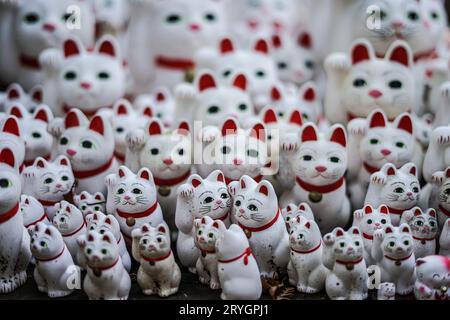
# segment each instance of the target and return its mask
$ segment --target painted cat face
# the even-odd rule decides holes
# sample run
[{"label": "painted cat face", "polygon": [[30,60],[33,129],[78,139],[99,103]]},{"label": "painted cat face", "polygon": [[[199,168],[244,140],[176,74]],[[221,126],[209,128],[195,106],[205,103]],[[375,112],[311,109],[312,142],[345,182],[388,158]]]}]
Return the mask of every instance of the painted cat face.
[{"label": "painted cat face", "polygon": [[88,265],[92,268],[99,268],[109,266],[113,264],[118,258],[119,254],[119,249],[113,234],[108,232],[101,234],[95,231],[89,231],[84,246],[83,251],[85,256],[87,260]]},{"label": "painted cat face", "polygon": [[357,210],[353,213],[354,220],[353,224],[359,228],[365,235],[373,236],[373,233],[377,230],[383,229],[385,225],[391,224],[391,221],[389,213],[389,209],[385,205],[381,205],[378,209],[376,209],[369,205],[365,205],[363,209]]},{"label": "painted cat face", "polygon": [[296,43],[288,37],[282,37],[278,35],[272,36],[272,42],[274,49],[272,55],[277,67],[279,77],[281,81],[288,83],[293,83],[300,85],[313,78],[315,74],[317,62],[313,52],[311,34],[304,32],[297,37]]},{"label": "painted cat face", "polygon": [[43,102],[43,96],[42,87],[38,86],[33,87],[27,94],[18,83],[13,83],[6,89],[6,96],[3,102],[3,109],[7,111],[14,105],[18,105],[19,104],[25,107],[30,113],[34,113],[36,107]]},{"label": "painted cat face", "polygon": [[364,252],[363,241],[360,230],[356,227],[351,227],[346,233],[342,228],[338,228],[334,229],[333,234],[335,240],[333,246],[333,251],[337,260],[346,261],[351,261],[356,260],[363,257]]},{"label": "painted cat face", "polygon": [[125,166],[121,166],[118,171],[118,180],[112,191],[113,192],[114,204],[117,209],[127,213],[141,212],[151,207],[156,202],[156,195],[155,186],[152,175],[149,169],[143,167],[136,175]]},{"label": "painted cat face", "polygon": [[152,258],[159,257],[166,254],[171,250],[170,243],[170,232],[165,224],[161,224],[155,227],[153,227],[148,224],[143,224],[141,228],[133,231],[133,239],[137,239],[139,244],[139,251],[142,257],[147,258]]},{"label": "painted cat face", "polygon": [[124,95],[126,86],[125,71],[120,54],[118,45],[116,40],[110,36],[103,36],[96,44],[95,49],[91,52],[87,51],[79,41],[75,39],[66,40],[63,47],[64,57],[61,69],[59,73],[59,94],[63,103],[68,107],[72,107],[79,108],[83,111],[92,113],[103,107],[110,107],[120,98]]},{"label": "painted cat face", "polygon": [[445,28],[447,25],[447,15],[445,10],[444,1],[438,0],[424,0],[419,2],[420,6],[422,21],[422,33],[420,36],[420,41],[415,41],[414,44],[416,48],[417,46],[416,52],[421,53],[425,53],[430,50],[434,49],[438,43],[440,41]]},{"label": "painted cat face", "polygon": [[424,212],[418,207],[415,207],[410,210],[406,211],[402,214],[402,222],[406,223],[411,227],[412,235],[418,238],[434,238],[438,231],[437,215],[435,210],[431,208]]},{"label": "painted cat face", "polygon": [[30,248],[33,256],[39,259],[45,259],[52,258],[61,252],[65,246],[63,240],[61,233],[57,230],[54,226],[48,225],[42,222],[38,222],[34,227],[29,229],[29,232],[31,236],[30,244]]},{"label": "painted cat face", "polygon": [[434,255],[422,258],[416,260],[416,272],[418,280],[419,281],[425,284],[430,288],[440,290],[444,287],[447,288],[450,284],[450,258],[442,256]]},{"label": "painted cat face", "polygon": [[74,196],[74,203],[83,214],[85,217],[92,214],[101,212],[105,212],[105,199],[104,195],[100,192],[93,194],[88,193],[86,190],[77,195]]},{"label": "painted cat face", "polygon": [[166,130],[159,120],[153,120],[148,123],[146,130],[147,138],[145,145],[140,154],[140,161],[141,165],[150,169],[157,178],[168,179],[179,177],[189,171],[191,164],[191,139],[189,126],[187,122],[181,122],[178,128],[174,130]]},{"label": "painted cat face", "polygon": [[92,118],[90,123],[81,111],[77,109],[73,109],[65,116],[65,129],[59,139],[57,150],[59,154],[66,154],[75,170],[87,170],[95,168],[105,164],[112,158],[114,150],[114,135],[110,124],[104,115],[97,115]]},{"label": "painted cat face", "polygon": [[14,154],[12,150],[8,148],[3,148],[5,149],[0,150],[0,212],[3,213],[7,211],[13,207],[20,199],[21,187],[21,183],[17,165],[15,164]]},{"label": "painted cat face", "polygon": [[378,294],[383,297],[386,298],[394,298],[395,296],[395,294],[396,288],[394,283],[386,282],[385,283],[381,283],[378,290],[379,293]]},{"label": "painted cat face", "polygon": [[312,210],[308,204],[306,203],[300,203],[297,207],[297,205],[290,203],[286,208],[282,209],[281,213],[282,213],[284,219],[287,225],[297,217],[297,216],[304,217],[309,220],[314,220],[314,216]]},{"label": "painted cat face", "polygon": [[379,168],[387,163],[391,163],[399,167],[412,160],[414,155],[415,147],[415,139],[413,133],[413,126],[411,116],[405,113],[399,116],[392,122],[388,122],[384,113],[377,109],[368,116],[368,127],[367,132],[360,145],[360,155],[363,161],[375,168]]},{"label": "painted cat face", "polygon": [[[58,47],[70,34],[75,35],[81,38],[83,42],[90,45],[94,36],[94,25],[95,21],[89,4],[76,0],[34,0],[18,5],[17,11],[14,22],[16,43],[20,52],[30,57],[36,57],[45,49]],[[79,20],[80,28],[73,28],[73,23],[74,18],[72,14],[75,7],[79,10],[79,14],[83,17]]]},{"label": "painted cat face", "polygon": [[329,184],[341,178],[344,174],[347,168],[347,139],[345,129],[340,125],[333,125],[325,135],[320,134],[314,124],[306,124],[301,133],[300,139],[301,143],[298,152],[295,156],[297,160],[293,165],[294,173],[300,178],[306,182],[316,185],[322,185]]},{"label": "painted cat face", "polygon": [[75,231],[85,224],[84,217],[79,209],[75,206],[71,204],[66,201],[62,201],[55,205],[56,213],[53,219],[53,224],[58,230],[62,235],[71,233]]},{"label": "painted cat face", "polygon": [[49,162],[39,156],[35,161],[32,166],[26,168],[22,174],[26,177],[32,177],[33,184],[32,188],[33,194],[37,199],[51,201],[61,201],[65,195],[71,192],[75,180],[73,174],[71,165],[67,157],[63,156],[59,156],[54,162]]},{"label": "painted cat face", "polygon": [[273,219],[278,209],[278,200],[272,185],[268,181],[264,180],[258,183],[248,176],[244,175],[239,181],[233,182],[230,186],[230,190],[232,194],[234,203],[234,217],[239,223],[247,227],[259,227],[265,225]]},{"label": "painted cat face", "polygon": [[13,151],[15,163],[14,166],[21,167],[24,161],[25,153],[25,146],[21,131],[18,119],[14,116],[8,116],[0,122],[0,145],[4,148],[8,148]]},{"label": "painted cat face", "polygon": [[420,184],[417,175],[417,168],[413,163],[409,163],[397,170],[392,164],[385,164],[380,171],[383,173],[386,178],[379,195],[382,200],[381,202],[392,208],[403,209],[408,209],[416,205],[419,200],[420,190]]},{"label": "painted cat face", "polygon": [[103,235],[108,232],[111,232],[114,236],[117,242],[119,242],[121,237],[120,228],[119,223],[113,215],[106,215],[101,212],[96,212],[86,216],[87,226],[87,230],[91,231],[95,231]]},{"label": "painted cat face", "polygon": [[205,180],[198,175],[194,174],[189,178],[187,183],[191,184],[194,189],[194,198],[193,205],[195,218],[201,218],[205,216],[209,216],[213,219],[218,219],[224,217],[229,212],[232,201],[230,194],[228,192],[223,173],[219,170],[212,171]]},{"label": "painted cat face", "polygon": [[310,220],[304,217],[296,216],[289,224],[289,239],[291,248],[295,250],[306,251],[315,247],[321,242],[321,234],[319,228],[314,220]]},{"label": "painted cat face", "polygon": [[387,255],[392,258],[403,258],[409,256],[413,251],[413,240],[409,226],[406,224],[402,224],[398,227],[394,227],[391,225],[385,226],[383,233],[383,238],[381,248],[385,255]]},{"label": "painted cat face", "polygon": [[162,87],[157,87],[151,95],[145,94],[138,96],[134,101],[134,105],[140,112],[145,114],[146,109],[150,108],[154,117],[158,119],[163,123],[166,128],[171,128],[173,124],[174,119],[175,107],[176,106],[174,97],[168,88]]},{"label": "painted cat face", "polygon": [[199,93],[197,100],[197,109],[195,120],[202,120],[202,126],[210,126],[208,125],[218,126],[222,123],[224,118],[233,117],[240,121],[244,121],[254,115],[253,106],[250,99],[249,93],[247,92],[248,82],[246,76],[240,74],[235,76],[232,80],[231,86],[219,86],[216,82],[215,78],[212,74],[205,72],[199,76],[197,85]]},{"label": "painted cat face", "polygon": [[21,195],[20,200],[20,206],[23,217],[23,221],[25,226],[27,226],[37,221],[44,216],[44,208],[41,203],[34,198],[35,197],[25,195]]},{"label": "painted cat face", "polygon": [[45,105],[39,105],[31,115],[22,105],[16,104],[18,105],[12,105],[8,113],[15,116],[19,119],[19,123],[23,140],[25,141],[25,161],[29,166],[38,156],[42,157],[49,158],[53,143],[53,138],[47,130],[48,123],[53,119],[53,115],[49,107]]},{"label": "painted cat face", "polygon": [[195,236],[195,242],[196,246],[203,250],[214,251],[217,240],[220,236],[226,229],[224,223],[220,220],[212,220],[209,216],[205,216],[200,219],[196,219],[194,222],[196,238]]},{"label": "painted cat face", "polygon": [[377,58],[370,43],[365,40],[359,40],[353,46],[351,53],[352,65],[344,81],[342,95],[342,102],[350,113],[358,117],[365,117],[373,110],[380,108],[386,113],[389,119],[394,118],[400,114],[409,110],[414,103],[415,99],[414,90],[414,78],[410,66],[412,66],[412,55],[411,50],[407,44],[403,42],[396,42],[391,46],[386,54],[384,59]]}]

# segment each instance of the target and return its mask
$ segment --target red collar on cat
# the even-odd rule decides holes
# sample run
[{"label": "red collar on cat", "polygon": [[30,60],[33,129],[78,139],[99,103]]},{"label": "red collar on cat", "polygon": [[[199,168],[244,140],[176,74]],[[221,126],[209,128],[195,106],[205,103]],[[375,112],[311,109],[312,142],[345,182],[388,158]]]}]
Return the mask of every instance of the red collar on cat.
[{"label": "red collar on cat", "polygon": [[114,162],[115,158],[113,155],[108,162],[101,166],[95,169],[91,170],[83,171],[73,170],[73,173],[76,179],[84,179],[92,177],[100,174],[107,170],[111,165]]},{"label": "red collar on cat", "polygon": [[395,264],[399,266],[400,265],[402,261],[408,260],[412,255],[412,253],[410,253],[407,257],[401,258],[394,258],[387,255],[385,255],[383,256],[389,260],[394,261],[395,261]]},{"label": "red collar on cat", "polygon": [[219,220],[224,221],[228,218],[229,214],[229,212],[227,212],[227,213],[220,217],[213,219],[215,220]]},{"label": "red collar on cat", "polygon": [[209,254],[214,254],[217,252],[214,250],[208,250],[199,248],[202,253]]},{"label": "red collar on cat", "polygon": [[370,165],[366,162],[363,162],[363,165],[365,169],[368,173],[372,174],[379,171],[380,169],[376,167]]},{"label": "red collar on cat", "polygon": [[35,258],[37,261],[42,262],[46,262],[54,260],[58,258],[64,253],[66,246],[64,243],[62,250],[61,249],[60,253],[55,256],[51,258],[45,259],[41,259]]},{"label": "red collar on cat", "polygon": [[281,210],[279,209],[278,209],[276,214],[272,220],[267,224],[260,227],[249,227],[245,226],[240,223],[238,223],[241,228],[245,230],[247,230],[251,232],[257,232],[262,231],[271,227],[277,220],[280,214]]},{"label": "red collar on cat", "polygon": [[356,260],[348,261],[336,260],[336,264],[337,263],[347,266],[355,265],[359,263],[363,260],[363,257],[360,258]]},{"label": "red collar on cat", "polygon": [[250,247],[247,247],[244,252],[240,255],[234,258],[225,260],[218,260],[218,262],[223,263],[230,263],[239,260],[239,259],[244,258],[244,265],[247,265],[248,263],[248,257],[252,255],[252,251]]},{"label": "red collar on cat", "polygon": [[14,207],[5,213],[1,215],[0,216],[0,224],[5,222],[9,220],[16,215],[19,210],[20,206],[19,201]]},{"label": "red collar on cat", "polygon": [[296,180],[300,187],[309,192],[317,192],[323,194],[329,193],[334,191],[338,189],[343,185],[345,180],[343,175],[342,177],[335,182],[329,185],[319,186],[315,186],[317,185],[310,184],[302,180],[298,177],[296,177]]},{"label": "red collar on cat", "polygon": [[141,212],[131,213],[125,212],[118,209],[116,209],[117,214],[122,218],[126,218],[124,219],[131,218],[142,218],[146,217],[150,215],[156,210],[158,206],[158,202],[156,200],[155,203],[150,207],[146,210]]},{"label": "red collar on cat", "polygon": [[114,155],[119,161],[124,162],[125,162],[125,155],[121,154],[116,151],[115,150]]},{"label": "red collar on cat", "polygon": [[[232,182],[240,180],[238,178],[237,180],[226,177],[225,178],[225,182],[227,185],[231,183]],[[262,175],[257,175],[259,176],[253,177],[253,180],[258,183],[261,182],[262,178]]]},{"label": "red collar on cat", "polygon": [[88,266],[94,271],[104,271],[112,268],[117,264],[119,260],[119,255],[112,264],[108,266],[104,267],[94,267]]},{"label": "red collar on cat", "polygon": [[431,60],[439,58],[439,56],[435,48],[425,52],[415,54],[414,57],[414,62],[416,62],[420,60]]},{"label": "red collar on cat", "polygon": [[313,252],[317,250],[321,247],[322,243],[322,241],[320,241],[318,245],[313,248],[309,250],[304,251],[293,249],[291,246],[291,250],[297,253],[302,254],[308,254]]},{"label": "red collar on cat", "polygon": [[167,69],[179,70],[183,70],[184,71],[190,69],[194,69],[195,67],[195,62],[191,60],[187,59],[169,58],[171,57],[161,56],[157,56],[155,60],[156,65],[159,67]]},{"label": "red collar on cat", "polygon": [[438,206],[440,211],[447,216],[450,217],[450,211],[446,209],[441,205]]},{"label": "red collar on cat", "polygon": [[435,237],[431,238],[421,238],[413,236],[414,241],[415,240],[422,241],[434,241],[435,239]]},{"label": "red collar on cat", "polygon": [[170,187],[178,184],[185,181],[191,174],[191,170],[188,170],[185,174],[181,175],[181,176],[170,179],[163,179],[155,177],[154,176],[154,181],[157,186],[168,186]]},{"label": "red collar on cat", "polygon": [[60,201],[53,201],[38,199],[39,202],[44,206],[53,206]]},{"label": "red collar on cat", "polygon": [[44,210],[44,214],[37,220],[27,225],[25,225],[25,228],[28,228],[35,225],[39,222],[43,221],[46,218],[48,218],[47,214]]},{"label": "red collar on cat", "polygon": [[414,206],[410,208],[402,209],[400,209],[392,208],[388,206],[389,213],[392,214],[399,215],[403,214],[404,211],[411,210]]},{"label": "red collar on cat", "polygon": [[152,263],[162,261],[168,258],[172,254],[172,250],[170,250],[167,254],[161,257],[155,258],[145,257],[141,256],[142,259],[148,262],[154,262]]},{"label": "red collar on cat", "polygon": [[73,235],[77,233],[81,230],[86,226],[86,223],[83,219],[83,222],[79,228],[78,228],[74,231],[70,233],[66,234],[62,234],[63,237],[68,237]]},{"label": "red collar on cat", "polygon": [[[33,165],[35,159],[31,160],[28,160],[30,161],[24,160],[23,165],[26,167]],[[51,156],[51,154],[47,154],[47,155],[41,157],[48,161],[50,160]]]},{"label": "red collar on cat", "polygon": [[363,233],[363,237],[366,239],[371,240],[373,240],[373,235],[370,235],[366,233]]},{"label": "red collar on cat", "polygon": [[29,57],[22,54],[21,54],[19,58],[21,66],[27,67],[31,69],[40,70],[41,68],[41,66],[38,59],[33,57]]}]

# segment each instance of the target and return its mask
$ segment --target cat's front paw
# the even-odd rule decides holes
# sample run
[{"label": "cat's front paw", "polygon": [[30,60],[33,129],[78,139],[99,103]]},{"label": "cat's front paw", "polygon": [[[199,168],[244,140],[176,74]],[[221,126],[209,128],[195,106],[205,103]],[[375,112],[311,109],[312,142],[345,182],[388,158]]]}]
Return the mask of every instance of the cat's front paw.
[{"label": "cat's front paw", "polygon": [[372,174],[371,178],[371,182],[378,185],[384,185],[386,182],[387,177],[386,176],[384,173],[380,172],[375,172],[377,173]]},{"label": "cat's front paw", "polygon": [[57,117],[50,121],[50,122],[47,127],[47,130],[53,137],[58,138],[61,136],[65,129],[64,119],[60,117]]},{"label": "cat's front paw", "polygon": [[219,136],[220,132],[220,131],[217,127],[211,126],[206,126],[208,127],[204,127],[201,131],[201,134],[199,138],[198,137],[198,141],[201,141],[205,143],[209,143],[213,141]]},{"label": "cat's front paw", "polygon": [[194,194],[194,190],[193,186],[192,186],[188,184],[183,184],[185,185],[181,185],[178,189],[178,195],[186,199],[192,199],[192,198]]},{"label": "cat's front paw", "polygon": [[114,187],[117,183],[117,175],[115,174],[109,174],[109,175],[105,177],[105,183],[108,188],[110,188]]},{"label": "cat's front paw", "polygon": [[450,99],[450,82],[446,81],[448,82],[443,83],[440,88],[441,95],[445,100],[449,101]]},{"label": "cat's front paw", "polygon": [[379,229],[375,231],[373,235],[374,240],[380,240],[380,242],[383,238],[383,230]]},{"label": "cat's front paw", "polygon": [[280,139],[281,147],[282,151],[290,153],[291,152],[293,152],[297,151],[299,146],[298,137],[292,134],[289,134]]},{"label": "cat's front paw", "polygon": [[61,68],[63,61],[63,57],[60,51],[60,50],[53,48],[52,48],[44,50],[39,57],[39,62],[43,69],[50,73],[54,73],[58,72]]},{"label": "cat's front paw", "polygon": [[442,184],[446,178],[445,175],[446,174],[442,171],[438,171],[433,174],[431,179],[434,184],[438,185],[442,185]]},{"label": "cat's front paw", "polygon": [[440,145],[446,145],[450,143],[450,128],[448,127],[437,127],[433,132],[433,140]]},{"label": "cat's front paw", "polygon": [[145,136],[145,132],[142,130],[138,129],[130,132],[126,135],[126,142],[128,147],[131,151],[135,151],[139,150],[144,146],[146,138]]},{"label": "cat's front paw", "polygon": [[348,124],[348,130],[349,134],[357,136],[363,136],[366,134],[367,130],[367,124],[366,120],[361,118],[351,120]]},{"label": "cat's front paw", "polygon": [[348,71],[351,67],[351,63],[350,59],[346,54],[340,53],[333,53],[326,58],[325,63],[325,69],[328,71]]},{"label": "cat's front paw", "polygon": [[197,92],[194,86],[192,85],[183,83],[183,84],[178,85],[175,89],[175,96],[177,99],[184,100],[192,101],[193,99],[194,101],[197,96]]}]

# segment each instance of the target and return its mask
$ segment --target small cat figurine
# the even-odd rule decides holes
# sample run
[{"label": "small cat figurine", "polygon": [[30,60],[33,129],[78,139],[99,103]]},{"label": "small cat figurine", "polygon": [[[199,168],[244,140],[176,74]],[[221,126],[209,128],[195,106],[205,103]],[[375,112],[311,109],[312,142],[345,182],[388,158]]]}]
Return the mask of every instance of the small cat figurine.
[{"label": "small cat figurine", "polygon": [[[114,216],[110,215],[106,215],[101,212],[95,212],[84,217],[87,223],[87,231],[95,231],[101,234],[103,234],[107,232],[111,232],[114,236],[118,245],[122,263],[127,271],[130,272],[131,268],[131,260],[124,240],[121,233],[119,224],[117,220]],[[79,250],[77,255],[79,264],[81,266],[79,257],[83,255]]]},{"label": "small cat figurine", "polygon": [[178,230],[177,243],[176,241],[178,258],[183,266],[188,267],[191,272],[195,273],[197,261],[200,255],[200,251],[195,244],[195,239],[196,235],[195,231],[194,220],[207,216],[214,220],[220,220],[224,222],[225,226],[229,226],[231,221],[230,214],[232,199],[228,191],[224,175],[220,170],[215,170],[208,175],[205,179],[196,174],[191,175],[186,183],[180,186],[177,191],[177,199],[175,219],[175,223]]},{"label": "small cat figurine", "polygon": [[297,291],[304,293],[316,293],[322,291],[325,286],[325,282],[328,271],[325,267],[322,262],[323,247],[322,246],[322,237],[319,229],[315,221],[299,215],[292,219],[288,224],[290,247],[290,261],[287,268],[289,277],[289,283],[297,288]]},{"label": "small cat figurine", "polygon": [[43,206],[40,202],[33,197],[22,194],[20,198],[20,209],[22,213],[23,217],[24,226],[28,229],[34,227],[38,222],[42,222],[46,224],[50,224],[50,222]]},{"label": "small cat figurine", "polygon": [[328,120],[333,123],[346,123],[352,119],[360,117],[365,118],[374,110],[378,108],[382,109],[389,119],[393,119],[402,113],[410,110],[416,100],[413,74],[411,69],[412,63],[412,53],[408,44],[402,41],[396,41],[390,47],[384,58],[377,58],[372,45],[366,40],[358,40],[352,46],[349,56],[341,53],[334,53],[326,58],[325,67],[328,76],[325,100],[325,113]]},{"label": "small cat figurine", "polygon": [[61,234],[66,245],[74,261],[78,264],[77,258],[78,246],[77,241],[78,237],[86,233],[86,223],[83,214],[74,205],[69,203],[66,201],[61,201],[55,205],[56,212],[52,220],[53,224],[56,228]]},{"label": "small cat figurine", "polygon": [[383,165],[387,163],[392,163],[397,169],[405,164],[413,161],[416,153],[416,143],[414,135],[412,117],[406,113],[400,115],[392,122],[388,121],[385,113],[378,109],[370,114],[367,119],[354,119],[348,125],[349,138],[348,142],[349,154],[349,170],[348,175],[351,182],[349,186],[353,206],[357,208],[362,206],[371,175],[380,170]]},{"label": "small cat figurine", "polygon": [[185,182],[192,173],[192,145],[191,141],[190,126],[183,120],[175,130],[166,130],[161,122],[157,118],[148,122],[145,131],[141,130],[132,131],[127,138],[128,147],[126,160],[126,164],[133,172],[137,172],[140,168],[145,167],[149,169],[152,173],[155,184],[158,194],[158,199],[164,214],[165,220],[169,222],[170,226],[174,226],[175,207],[176,191],[179,186]]},{"label": "small cat figurine", "polygon": [[174,255],[171,249],[170,237],[170,232],[165,224],[160,224],[154,227],[147,223],[132,231],[133,242],[132,249],[133,256],[136,261],[140,262],[140,265],[137,276],[137,280],[140,287],[145,295],[152,295],[156,294],[163,298],[177,293],[181,279],[181,273],[180,269],[175,261]]},{"label": "small cat figurine", "polygon": [[116,101],[124,96],[126,88],[126,70],[121,57],[117,40],[108,34],[98,40],[93,51],[86,50],[81,42],[75,36],[64,41],[62,52],[57,49],[48,49],[41,54],[40,58],[45,74],[43,82],[44,102],[53,107],[53,114],[60,115],[67,113],[73,108],[78,108],[91,117],[101,108],[111,108]]},{"label": "small cat figurine", "polygon": [[378,289],[377,292],[377,300],[395,300],[395,294],[396,290],[395,288],[395,284],[390,282],[385,282],[380,284]]},{"label": "small cat figurine", "polygon": [[25,149],[25,145],[23,137],[20,128],[18,119],[14,116],[8,116],[5,118],[0,120],[0,146],[3,148],[8,148],[13,151],[14,155],[15,164],[13,165],[18,167],[20,172],[22,172],[24,168]]},{"label": "small cat figurine", "polygon": [[3,104],[3,110],[8,111],[12,106],[17,105],[22,105],[27,110],[31,113],[34,113],[37,106],[42,104],[43,100],[43,96],[42,87],[39,85],[35,86],[26,93],[20,84],[16,83],[12,83],[7,87],[4,98],[1,104]]},{"label": "small cat figurine", "polygon": [[220,220],[214,220],[207,216],[202,217],[204,218],[194,220],[195,232],[196,235],[195,240],[195,244],[201,253],[197,261],[196,266],[197,273],[199,276],[200,283],[209,285],[210,289],[215,290],[220,289],[220,284],[218,276],[218,262],[216,248],[216,244],[217,240],[226,229],[225,224]]},{"label": "small cat figurine", "polygon": [[223,232],[216,242],[216,249],[218,261],[218,270],[220,285],[222,289],[221,300],[258,300],[262,292],[262,287],[258,265],[256,260],[252,253],[247,237],[243,230],[236,224],[232,224],[229,229]]},{"label": "small cat figurine", "polygon": [[39,221],[34,227],[29,229],[31,240],[30,247],[37,266],[34,270],[34,278],[39,291],[47,293],[50,298],[57,298],[69,295],[74,291],[69,286],[71,277],[78,271],[76,266],[73,261],[72,257],[65,244],[62,236],[56,228],[51,225],[47,225]]},{"label": "small cat figurine", "polygon": [[381,282],[391,282],[395,284],[396,288],[396,294],[403,295],[409,294],[414,290],[415,274],[415,266],[414,245],[410,227],[406,224],[401,224],[398,228],[391,225],[385,226],[383,230],[375,230],[371,254],[377,265],[381,271]]},{"label": "small cat figurine", "polygon": [[345,130],[341,125],[335,125],[328,129],[326,133],[320,133],[315,125],[307,122],[304,126],[300,135],[300,146],[290,149],[291,154],[289,161],[296,179],[296,183],[292,190],[286,190],[280,201],[282,206],[292,203],[307,202],[314,213],[316,221],[322,233],[330,231],[336,226],[346,226],[350,219],[350,204],[346,195],[346,186],[344,175],[347,168],[347,138]]},{"label": "small cat figurine", "polygon": [[442,228],[439,240],[439,247],[440,247],[439,251],[439,255],[450,257],[450,219],[447,219]]},{"label": "small cat figurine", "polygon": [[271,277],[281,270],[285,269],[289,260],[289,242],[284,220],[278,205],[278,200],[273,187],[267,180],[257,182],[247,175],[243,175],[239,181],[233,182],[228,187],[234,201],[233,214],[233,218],[244,231],[247,236],[262,276],[265,277]]},{"label": "small cat figurine", "polygon": [[118,166],[117,161],[114,156],[114,135],[110,124],[104,115],[96,115],[89,122],[83,113],[78,109],[72,109],[65,117],[62,127],[54,130],[53,133],[57,138],[58,143],[56,149],[58,154],[66,155],[69,159],[77,182],[76,193],[86,191],[92,194],[99,192],[106,194],[106,188],[104,185],[104,180],[107,175],[116,171]]},{"label": "small cat figurine", "polygon": [[450,258],[436,255],[431,255],[426,257],[421,258],[416,261],[416,274],[417,278],[414,287],[414,295],[417,300],[450,300],[450,296],[448,291],[448,287],[450,283],[448,275],[450,271]]},{"label": "small cat figurine", "polygon": [[116,174],[110,174],[104,179],[108,189],[107,201],[106,205],[107,213],[113,215],[119,223],[122,234],[125,236],[127,242],[131,243],[132,230],[139,227],[145,223],[155,226],[164,223],[162,211],[157,199],[156,189],[153,176],[149,169],[145,168],[140,169],[136,175],[125,166],[120,166]]},{"label": "small cat figurine", "polygon": [[4,294],[12,292],[25,283],[27,279],[26,270],[31,259],[30,246],[30,238],[26,228],[25,228],[22,214],[18,214],[20,210],[20,204],[21,184],[18,165],[13,150],[5,146],[0,152],[0,232],[2,239],[0,242],[0,294]]},{"label": "small cat figurine", "polygon": [[368,297],[367,280],[368,277],[364,257],[364,248],[363,241],[360,230],[356,227],[351,227],[346,233],[342,228],[338,227],[331,233],[326,234],[323,239],[325,245],[324,250],[323,263],[330,271],[326,278],[325,285],[326,292],[329,298],[333,300],[364,300]]},{"label": "small cat figurine", "polygon": [[385,225],[390,225],[391,221],[388,207],[384,205],[380,205],[377,209],[374,208],[370,205],[365,205],[363,209],[358,210],[354,211],[353,216],[353,226],[358,227],[362,234],[364,246],[364,258],[368,266],[372,265],[376,262],[372,259],[371,253],[373,241],[373,235],[376,230],[383,229]]},{"label": "small cat figurine", "polygon": [[423,212],[419,207],[415,207],[406,211],[402,214],[400,223],[407,223],[411,229],[414,245],[414,254],[416,259],[432,255],[436,253],[436,240],[438,229],[437,215],[435,210],[431,208]]},{"label": "small cat figurine", "polygon": [[303,202],[298,205],[298,206],[294,204],[291,203],[281,210],[281,213],[285,221],[287,226],[298,216],[303,217],[309,220],[314,220],[314,215],[311,208],[307,203]]},{"label": "small cat figurine", "polygon": [[423,167],[423,175],[424,179],[428,182],[432,182],[432,177],[434,173],[440,171],[444,171],[448,167],[450,167],[450,161],[447,155],[449,151],[450,141],[450,126],[442,126],[434,129],[431,136],[429,146],[425,154],[424,162]]},{"label": "small cat figurine", "polygon": [[52,162],[50,162],[41,157],[36,158],[33,164],[25,169],[22,174],[24,184],[22,193],[35,197],[44,207],[47,215],[50,220],[53,220],[55,213],[54,205],[71,193],[75,180],[70,161],[66,156],[60,155]]},{"label": "small cat figurine", "polygon": [[450,167],[447,167],[444,171],[440,171],[436,172],[432,175],[432,179],[431,183],[424,187],[424,191],[421,197],[424,206],[434,208],[438,214],[438,218],[439,226],[443,227],[446,221],[450,216]]},{"label": "small cat figurine", "polygon": [[401,215],[405,210],[409,210],[418,204],[421,190],[416,167],[413,163],[408,163],[397,169],[392,163],[385,163],[380,170],[372,174],[369,186],[364,203],[373,207],[377,207],[381,205],[385,205],[389,208],[390,219],[393,225],[398,226],[400,222]]},{"label": "small cat figurine", "polygon": [[91,194],[86,191],[82,191],[79,195],[75,195],[73,199],[74,203],[83,214],[84,217],[91,214],[100,212],[102,213],[106,211],[106,200],[103,194],[99,192]]},{"label": "small cat figurine", "polygon": [[87,273],[83,283],[83,288],[90,300],[127,300],[131,286],[131,280],[129,275],[122,263],[115,237],[112,233],[108,231],[102,234],[95,231],[89,231],[85,239],[81,238],[78,243],[85,256],[87,267]]},{"label": "small cat figurine", "polygon": [[146,94],[140,95],[136,97],[133,103],[136,109],[140,111],[145,113],[146,108],[150,108],[153,112],[153,116],[159,119],[163,123],[166,128],[171,128],[174,122],[174,117],[175,113],[176,103],[173,95],[169,89],[165,87],[156,87],[152,94]]}]

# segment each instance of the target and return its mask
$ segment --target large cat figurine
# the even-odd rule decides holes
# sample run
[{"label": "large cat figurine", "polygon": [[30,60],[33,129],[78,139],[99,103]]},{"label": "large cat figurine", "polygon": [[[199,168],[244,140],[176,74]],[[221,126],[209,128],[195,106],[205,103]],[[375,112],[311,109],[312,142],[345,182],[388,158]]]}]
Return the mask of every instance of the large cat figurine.
[{"label": "large cat figurine", "polygon": [[25,166],[24,164],[25,152],[25,143],[20,129],[19,120],[14,116],[8,116],[4,118],[5,119],[0,118],[0,145],[2,149],[8,147],[14,154],[14,159],[15,163],[14,165],[18,167],[20,172],[22,172]]},{"label": "large cat figurine", "polygon": [[0,294],[10,293],[26,282],[27,278],[26,270],[31,259],[30,244],[30,237],[24,225],[23,217],[20,213],[20,204],[21,184],[19,172],[19,168],[15,160],[15,156],[12,149],[5,147],[0,150]]},{"label": "large cat figurine", "polygon": [[104,180],[107,175],[116,171],[118,166],[117,161],[114,156],[114,135],[110,124],[104,115],[96,115],[89,122],[83,113],[78,109],[72,109],[65,117],[61,128],[58,128],[51,132],[58,138],[56,149],[58,154],[66,155],[69,158],[77,184],[76,191],[78,193],[86,191],[92,194],[98,192],[106,193],[106,188],[104,184]]},{"label": "large cat figurine", "polygon": [[113,37],[106,35],[97,41],[95,48],[91,51],[87,50],[79,40],[75,37],[67,39],[62,46],[62,51],[55,49],[48,49],[41,54],[40,58],[45,74],[43,82],[44,102],[52,107],[54,114],[59,115],[69,112],[73,108],[78,108],[91,117],[99,108],[111,108],[116,101],[124,96],[127,84],[126,73],[126,67],[123,63],[117,41]]},{"label": "large cat figurine", "polygon": [[[309,123],[304,125],[300,135],[300,146],[295,147],[289,159],[296,181],[294,187],[290,190],[286,190],[282,196],[280,202],[283,207],[290,203],[297,203],[304,202],[308,203],[314,213],[316,222],[323,233],[331,231],[336,226],[346,226],[350,218],[350,204],[346,194],[346,183],[344,177],[347,167],[347,138],[345,130],[341,125],[334,125],[324,133],[320,133],[314,124]],[[298,139],[295,144],[299,144]]]},{"label": "large cat figurine", "polygon": [[414,287],[414,294],[417,300],[450,300],[448,289],[448,285],[450,284],[448,277],[450,270],[450,258],[436,255],[432,255],[418,259],[416,262],[416,272],[417,278]]},{"label": "large cat figurine", "polygon": [[228,193],[227,186],[224,175],[220,170],[215,170],[208,175],[205,179],[196,174],[191,175],[186,183],[178,187],[177,195],[175,223],[178,230],[177,247],[177,253],[181,263],[190,269],[190,271],[194,272],[200,252],[195,244],[195,229],[194,220],[207,216],[214,220],[222,220],[226,226],[229,226],[231,221],[230,212],[232,201],[230,194]]}]

